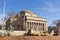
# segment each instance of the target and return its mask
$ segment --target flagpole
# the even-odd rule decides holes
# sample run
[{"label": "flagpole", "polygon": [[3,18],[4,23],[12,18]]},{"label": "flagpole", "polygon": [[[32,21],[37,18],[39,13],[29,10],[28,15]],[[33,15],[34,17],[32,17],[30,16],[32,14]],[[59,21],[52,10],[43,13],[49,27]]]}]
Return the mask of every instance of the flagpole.
[{"label": "flagpole", "polygon": [[5,12],[6,0],[4,0],[3,9],[3,21],[2,30],[4,30],[4,16]]}]

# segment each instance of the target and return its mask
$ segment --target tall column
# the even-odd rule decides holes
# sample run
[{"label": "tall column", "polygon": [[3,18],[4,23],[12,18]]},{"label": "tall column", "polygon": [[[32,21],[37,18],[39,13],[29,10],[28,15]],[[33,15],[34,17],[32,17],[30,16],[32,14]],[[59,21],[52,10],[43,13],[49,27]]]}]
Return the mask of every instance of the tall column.
[{"label": "tall column", "polygon": [[37,23],[37,32],[39,29],[39,23]]},{"label": "tall column", "polygon": [[32,23],[32,31],[33,29],[33,21]]},{"label": "tall column", "polygon": [[36,32],[36,23],[34,23],[34,29]]},{"label": "tall column", "polygon": [[38,27],[40,32],[40,23],[38,23],[39,26]]},{"label": "tall column", "polygon": [[30,25],[31,31],[32,29],[32,23],[31,21]]},{"label": "tall column", "polygon": [[38,29],[38,23],[36,23],[36,32]]},{"label": "tall column", "polygon": [[39,23],[39,31],[41,31],[41,23]]},{"label": "tall column", "polygon": [[26,32],[28,29],[28,22],[26,22]]},{"label": "tall column", "polygon": [[40,32],[40,24],[38,22],[38,28]]},{"label": "tall column", "polygon": [[29,22],[29,30],[31,30],[31,22]]},{"label": "tall column", "polygon": [[36,23],[36,29],[38,32],[38,23]]},{"label": "tall column", "polygon": [[37,23],[35,23],[35,28],[37,31]]},{"label": "tall column", "polygon": [[46,31],[46,24],[44,22],[44,31]]},{"label": "tall column", "polygon": [[34,23],[34,29],[36,32],[36,23]]},{"label": "tall column", "polygon": [[33,31],[34,29],[34,21],[33,23]]},{"label": "tall column", "polygon": [[40,28],[41,26],[40,30],[43,31],[42,23],[40,23]]},{"label": "tall column", "polygon": [[44,31],[46,31],[45,24],[44,22]]},{"label": "tall column", "polygon": [[26,30],[26,22],[25,24],[25,32]]},{"label": "tall column", "polygon": [[33,21],[31,25],[32,29],[33,31]]},{"label": "tall column", "polygon": [[30,28],[30,21],[29,24],[28,31]]},{"label": "tall column", "polygon": [[44,32],[44,23],[42,23],[43,29]]}]

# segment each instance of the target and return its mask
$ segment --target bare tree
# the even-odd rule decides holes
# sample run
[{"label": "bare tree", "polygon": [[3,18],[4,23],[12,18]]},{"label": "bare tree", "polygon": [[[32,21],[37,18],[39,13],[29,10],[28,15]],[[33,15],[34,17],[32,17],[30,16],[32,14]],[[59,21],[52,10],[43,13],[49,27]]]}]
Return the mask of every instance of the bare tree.
[{"label": "bare tree", "polygon": [[8,12],[7,16],[10,17],[10,18],[15,16],[15,12],[11,11],[12,12]]},{"label": "bare tree", "polygon": [[4,16],[4,21],[6,21],[10,18],[15,17],[15,12],[11,12],[13,11],[9,12],[8,12],[6,16]]},{"label": "bare tree", "polygon": [[59,22],[60,24],[60,20],[56,20],[52,22],[54,23],[52,24],[57,25]]},{"label": "bare tree", "polygon": [[12,23],[10,19],[13,18],[14,18],[16,13],[12,11],[10,12],[8,12],[6,16],[4,18],[4,24],[5,22],[6,24],[7,20],[10,20],[10,22],[11,22],[9,26],[13,25],[12,24]]},{"label": "bare tree", "polygon": [[4,20],[5,21],[8,19],[5,15]]}]

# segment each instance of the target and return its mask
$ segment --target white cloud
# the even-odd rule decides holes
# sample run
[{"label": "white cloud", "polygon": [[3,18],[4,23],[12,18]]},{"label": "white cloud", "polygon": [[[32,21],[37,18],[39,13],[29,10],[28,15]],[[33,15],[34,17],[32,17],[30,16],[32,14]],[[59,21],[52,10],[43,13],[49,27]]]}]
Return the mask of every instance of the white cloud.
[{"label": "white cloud", "polygon": [[56,8],[54,4],[53,6],[53,3],[45,1],[44,0],[44,5],[41,9],[40,7],[38,8],[38,7],[34,9],[37,9],[37,10],[49,13],[51,13],[55,12],[60,11],[60,8]]},{"label": "white cloud", "polygon": [[46,6],[43,8],[41,8],[42,11],[46,11],[50,13],[52,13],[60,10],[60,8],[55,8],[55,6],[50,2],[44,2]]}]

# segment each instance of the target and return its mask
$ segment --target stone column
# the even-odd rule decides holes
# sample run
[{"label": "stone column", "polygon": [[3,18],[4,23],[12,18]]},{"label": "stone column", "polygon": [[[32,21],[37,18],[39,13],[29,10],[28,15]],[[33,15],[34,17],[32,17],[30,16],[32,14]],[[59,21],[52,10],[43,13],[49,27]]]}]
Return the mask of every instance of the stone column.
[{"label": "stone column", "polygon": [[33,31],[34,29],[34,21],[33,23]]},{"label": "stone column", "polygon": [[33,22],[31,22],[31,27],[33,31]]},{"label": "stone column", "polygon": [[29,22],[29,30],[31,30],[31,22]]},{"label": "stone column", "polygon": [[45,31],[48,31],[48,27],[46,22],[45,25]]},{"label": "stone column", "polygon": [[32,29],[33,31],[33,21],[31,25]]},{"label": "stone column", "polygon": [[40,23],[40,28],[41,26],[40,31],[43,31],[42,23]]},{"label": "stone column", "polygon": [[38,23],[36,23],[36,29],[38,32]]},{"label": "stone column", "polygon": [[44,32],[44,23],[42,23],[43,30]]},{"label": "stone column", "polygon": [[39,22],[38,24],[38,32],[39,30]]},{"label": "stone column", "polygon": [[44,23],[42,23],[43,29],[44,32]]},{"label": "stone column", "polygon": [[30,24],[30,28],[32,29],[32,21]]},{"label": "stone column", "polygon": [[28,22],[26,22],[26,32],[28,29]]},{"label": "stone column", "polygon": [[36,23],[34,23],[34,29],[36,32]]},{"label": "stone column", "polygon": [[39,27],[38,28],[40,32],[40,22],[39,24]]},{"label": "stone column", "polygon": [[36,23],[36,32],[38,29],[38,23]]},{"label": "stone column", "polygon": [[44,22],[44,31],[46,31],[46,24]]},{"label": "stone column", "polygon": [[39,31],[39,23],[37,23],[37,31]]},{"label": "stone column", "polygon": [[29,24],[28,31],[30,28],[30,21]]},{"label": "stone column", "polygon": [[40,27],[39,31],[41,31],[41,23],[39,23],[39,29]]}]

